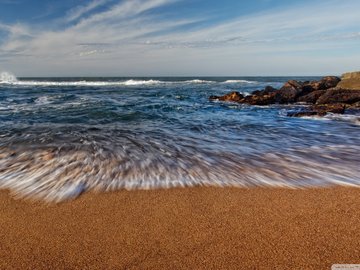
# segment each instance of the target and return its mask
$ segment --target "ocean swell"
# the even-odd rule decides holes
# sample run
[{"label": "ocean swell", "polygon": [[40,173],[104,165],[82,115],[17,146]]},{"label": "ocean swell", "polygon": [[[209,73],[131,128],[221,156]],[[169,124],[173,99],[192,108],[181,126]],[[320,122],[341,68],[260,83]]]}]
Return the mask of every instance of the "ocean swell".
[{"label": "ocean swell", "polygon": [[299,105],[249,106],[245,104],[208,101],[208,96],[235,91],[245,94],[269,84],[274,85],[289,78],[256,78],[252,81],[242,78],[128,78],[100,79],[96,78],[16,79],[14,75],[2,74],[0,88],[0,188],[10,190],[15,196],[42,199],[53,203],[76,197],[87,191],[101,192],[122,189],[145,189],[202,186],[219,186],[254,187],[258,186],[299,188],[335,185],[360,186],[360,158],[359,117],[355,115],[342,115],[330,114],[324,117],[325,121],[287,117],[287,111],[297,110]]}]

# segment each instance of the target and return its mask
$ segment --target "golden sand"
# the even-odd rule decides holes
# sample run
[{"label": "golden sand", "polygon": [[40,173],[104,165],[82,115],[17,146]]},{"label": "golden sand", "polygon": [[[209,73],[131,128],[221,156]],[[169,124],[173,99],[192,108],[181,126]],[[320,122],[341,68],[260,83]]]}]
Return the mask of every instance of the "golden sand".
[{"label": "golden sand", "polygon": [[360,263],[360,189],[350,188],[311,189],[307,190],[269,189],[204,188],[195,188],[143,191],[122,191],[104,194],[87,194],[75,200],[55,205],[47,205],[11,198],[7,192],[0,192],[0,269],[200,269],[329,269],[333,263]]}]

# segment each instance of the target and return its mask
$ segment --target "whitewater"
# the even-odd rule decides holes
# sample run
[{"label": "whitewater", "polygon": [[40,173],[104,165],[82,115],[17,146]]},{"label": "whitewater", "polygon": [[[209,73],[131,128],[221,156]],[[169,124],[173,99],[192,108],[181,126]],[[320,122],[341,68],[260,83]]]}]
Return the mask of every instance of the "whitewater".
[{"label": "whitewater", "polygon": [[209,101],[207,97],[237,91],[245,95],[269,85],[279,87],[288,79],[312,80],[318,77],[205,77],[101,78],[19,78],[3,71],[0,75],[0,189],[8,189],[16,196],[41,199],[51,202],[58,202],[76,197],[85,192],[103,192],[121,189],[146,189],[201,186],[274,187],[302,188],[335,185],[360,186],[360,160],[359,115],[328,115],[323,118],[287,118],[287,113],[301,108],[302,104],[288,105],[257,106]]}]

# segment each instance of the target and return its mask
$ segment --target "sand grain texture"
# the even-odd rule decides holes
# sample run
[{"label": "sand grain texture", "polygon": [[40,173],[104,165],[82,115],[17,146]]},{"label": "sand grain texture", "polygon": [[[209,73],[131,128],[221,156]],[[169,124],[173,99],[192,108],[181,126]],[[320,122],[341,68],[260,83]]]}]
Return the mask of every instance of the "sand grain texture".
[{"label": "sand grain texture", "polygon": [[299,190],[277,189],[190,188],[182,189],[143,191],[122,191],[105,194],[87,194],[76,200],[56,205],[45,205],[11,198],[7,192],[0,192],[0,269],[271,269],[329,269],[333,263],[360,263],[360,189],[341,188]]}]

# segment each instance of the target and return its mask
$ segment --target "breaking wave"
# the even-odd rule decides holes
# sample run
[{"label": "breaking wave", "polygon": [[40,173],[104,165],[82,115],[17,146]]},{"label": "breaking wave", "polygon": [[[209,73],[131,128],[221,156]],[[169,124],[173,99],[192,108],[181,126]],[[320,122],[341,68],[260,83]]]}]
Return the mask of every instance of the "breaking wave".
[{"label": "breaking wave", "polygon": [[147,85],[186,84],[212,84],[216,83],[227,84],[256,84],[256,81],[238,80],[233,80],[219,81],[199,79],[170,81],[166,80],[159,80],[153,79],[143,80],[131,79],[120,81],[103,80],[97,81],[80,80],[78,81],[66,81],[56,80],[48,81],[40,79],[34,80],[18,80],[14,74],[7,72],[2,72],[0,75],[0,84],[24,86],[83,86],[138,86]]},{"label": "breaking wave", "polygon": [[[293,105],[249,106],[235,103],[209,102],[208,97],[213,94],[226,93],[230,89],[246,94],[280,79],[276,77],[265,78],[259,77],[247,82],[247,77],[227,77],[99,78],[60,78],[32,79],[16,78],[13,74],[4,72],[0,76],[0,189],[9,189],[15,196],[45,199],[49,201],[60,201],[76,197],[83,192],[92,191],[98,192],[122,189],[144,189],[201,186],[227,186],[250,187],[259,186],[282,187],[306,187],[334,185],[347,185],[360,186],[360,158],[359,115],[328,115],[324,117],[325,121],[299,119],[286,116],[286,111],[293,109]],[[93,88],[77,86],[98,86]]]},{"label": "breaking wave", "polygon": [[18,81],[15,75],[9,72],[1,72],[0,75],[0,83],[6,84],[10,84],[17,83]]},{"label": "breaking wave", "polygon": [[222,83],[227,84],[236,84],[240,83],[247,84],[254,84],[259,82],[255,81],[241,80],[240,80],[227,80]]}]

